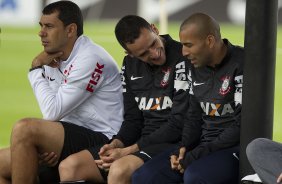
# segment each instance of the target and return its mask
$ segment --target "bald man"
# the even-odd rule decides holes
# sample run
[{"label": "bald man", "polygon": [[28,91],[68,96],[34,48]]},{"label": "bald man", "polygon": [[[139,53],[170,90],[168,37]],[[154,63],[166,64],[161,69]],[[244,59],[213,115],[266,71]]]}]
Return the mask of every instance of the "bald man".
[{"label": "bald man", "polygon": [[182,141],[178,149],[173,153],[168,151],[161,154],[145,164],[133,174],[132,181],[133,184],[150,183],[176,183],[183,182],[186,184],[196,184],[201,183],[216,184],[225,183],[232,184],[238,183],[239,160],[238,159],[240,130],[243,76],[243,65],[244,51],[241,47],[232,45],[227,39],[222,39],[221,37],[219,24],[210,16],[202,13],[195,13],[185,20],[181,25],[179,34],[180,40],[183,46],[182,51],[183,55],[191,61],[191,67],[187,74],[189,79],[190,89],[186,91],[191,93],[189,103],[189,110],[185,119]]}]

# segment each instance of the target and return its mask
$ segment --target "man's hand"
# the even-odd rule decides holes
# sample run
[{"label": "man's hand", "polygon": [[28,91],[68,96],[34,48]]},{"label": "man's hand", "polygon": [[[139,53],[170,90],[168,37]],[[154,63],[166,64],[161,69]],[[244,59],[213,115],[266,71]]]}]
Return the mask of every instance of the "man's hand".
[{"label": "man's hand", "polygon": [[39,159],[39,164],[41,165],[45,165],[49,167],[53,167],[54,166],[58,163],[58,159],[57,155],[53,152],[49,153],[46,152],[38,155]]},{"label": "man's hand", "polygon": [[109,149],[108,150],[109,146],[108,144],[107,146],[103,148],[103,154],[100,154],[100,152],[99,152],[100,160],[95,160],[96,163],[99,168],[104,170],[107,171],[108,171],[112,163],[116,160],[124,156],[123,151],[122,153],[123,148],[117,148]]},{"label": "man's hand", "polygon": [[102,156],[108,155],[108,152],[110,152],[110,150],[115,149],[115,145],[113,144],[106,144],[100,148],[99,155]]},{"label": "man's hand", "polygon": [[43,51],[37,56],[36,56],[32,62],[32,66],[31,67],[33,68],[44,65],[47,65],[51,67],[55,67],[53,68],[59,67],[60,62],[60,58],[63,54],[63,52],[59,52],[51,54],[49,54],[44,51]]},{"label": "man's hand", "polygon": [[96,160],[98,167],[101,166],[100,168],[102,168],[106,170],[109,169],[109,168],[114,161],[122,157],[135,152],[139,150],[139,148],[137,144],[133,144],[133,145],[126,147],[124,147],[124,144],[119,140],[114,140],[108,145],[104,145],[100,150],[99,154],[101,161]]},{"label": "man's hand", "polygon": [[281,183],[282,181],[282,172],[277,179],[277,183]]},{"label": "man's hand", "polygon": [[113,162],[121,157],[122,157],[121,148],[125,146],[124,145],[120,140],[116,139],[114,139],[110,144],[106,144],[102,147],[101,147],[99,152],[100,160],[95,160],[96,163],[99,168],[108,171],[112,163]]},{"label": "man's hand", "polygon": [[183,166],[181,166],[179,161],[183,159],[185,155],[186,150],[185,147],[181,147],[179,151],[179,155],[178,156],[174,155],[173,155],[170,157],[171,167],[173,170],[177,170],[181,173],[184,173],[184,168],[181,167]]},{"label": "man's hand", "polygon": [[101,156],[106,155],[106,152],[115,148],[123,148],[124,146],[124,145],[120,140],[116,139],[114,139],[110,144],[106,144],[102,147],[100,148],[99,155]]},{"label": "man's hand", "polygon": [[175,155],[171,155],[170,157],[171,167],[173,170],[177,170],[179,164],[178,159],[179,158]]},{"label": "man's hand", "polygon": [[99,159],[101,160],[95,160],[96,163],[99,168],[106,171],[109,171],[110,167],[112,163],[104,163],[103,160]]},{"label": "man's hand", "polygon": [[104,155],[100,155],[101,161],[102,159],[104,163],[111,163],[125,155],[123,152],[123,148],[115,148],[110,150],[107,151],[107,153],[106,151]]}]

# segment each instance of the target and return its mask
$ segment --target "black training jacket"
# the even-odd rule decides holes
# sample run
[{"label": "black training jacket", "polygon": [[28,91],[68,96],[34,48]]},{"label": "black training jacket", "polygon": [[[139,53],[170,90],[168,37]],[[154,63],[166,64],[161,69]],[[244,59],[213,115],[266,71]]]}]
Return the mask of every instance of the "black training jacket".
[{"label": "black training jacket", "polygon": [[185,168],[193,161],[198,159],[211,153],[219,150],[239,145],[240,131],[241,112],[243,77],[243,67],[244,53],[243,48],[231,44],[228,40],[224,39],[224,42],[228,47],[226,56],[223,59],[221,63],[213,68],[209,67],[196,68],[192,67],[188,73],[191,79],[190,84],[192,89],[190,89],[191,95],[187,120],[184,124],[184,127],[182,141],[182,146],[186,146],[186,154],[184,160],[182,160],[181,165]]},{"label": "black training jacket", "polygon": [[[183,127],[183,115],[180,111],[180,109],[188,109],[188,99],[182,96],[189,96],[189,94],[182,92],[186,89],[188,89],[186,72],[185,71],[187,63],[182,55],[182,46],[179,42],[175,41],[168,35],[163,35],[166,55],[166,63],[161,66],[151,66],[135,58],[128,55],[124,58],[122,69],[122,74],[124,101],[124,108],[125,112],[124,117],[124,121],[119,132],[115,138],[119,139],[127,146],[137,143],[139,150],[149,145],[163,143],[175,143],[180,141]],[[187,103],[180,103],[177,99],[183,99],[187,100]],[[174,82],[177,78],[177,84],[175,87]],[[172,109],[172,104],[177,107]]]}]

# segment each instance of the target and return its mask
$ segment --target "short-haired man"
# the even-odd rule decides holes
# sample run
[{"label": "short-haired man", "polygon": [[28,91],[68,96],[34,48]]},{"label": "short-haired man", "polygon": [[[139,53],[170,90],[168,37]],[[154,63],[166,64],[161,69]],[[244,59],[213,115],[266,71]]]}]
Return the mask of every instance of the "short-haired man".
[{"label": "short-haired man", "polygon": [[185,20],[181,25],[179,34],[181,42],[183,46],[183,55],[191,61],[192,65],[189,71],[191,87],[189,91],[192,92],[189,104],[189,110],[187,114],[187,121],[184,122],[182,141],[180,148],[173,154],[166,152],[147,163],[133,175],[132,184],[143,183],[175,183],[184,182],[185,184],[208,183],[223,183],[234,184],[238,183],[239,162],[238,158],[240,134],[241,109],[242,97],[243,73],[244,51],[242,47],[232,45],[227,39],[221,39],[220,28],[218,23],[211,16],[201,13],[195,13]]},{"label": "short-haired man", "polygon": [[[68,158],[61,164],[66,166],[60,170],[60,176],[62,181],[72,181],[85,180],[95,182],[103,182],[107,181],[109,184],[130,183],[131,174],[146,162],[162,151],[169,148],[173,148],[180,139],[183,125],[182,121],[183,115],[177,110],[187,108],[189,98],[189,94],[183,92],[188,88],[187,77],[185,74],[186,62],[182,55],[181,50],[182,46],[179,42],[175,41],[168,35],[160,35],[156,27],[150,24],[141,17],[133,15],[129,15],[122,18],[116,25],[115,32],[117,39],[128,55],[124,59],[122,69],[122,76],[125,114],[122,126],[118,134],[114,138],[110,144],[106,144],[100,149],[89,149],[73,155]],[[180,97],[185,94],[188,98]],[[178,101],[177,99],[186,99],[183,101]],[[105,172],[109,169],[109,173]]]},{"label": "short-haired man", "polygon": [[[41,18],[39,23],[41,27],[39,34],[44,50],[32,62],[30,71],[28,77],[40,107],[44,119],[30,118],[21,119],[15,125],[12,132],[11,141],[11,147],[0,151],[0,165],[1,183],[10,183],[10,178],[14,184],[32,184],[36,181],[39,161],[38,154],[43,154],[43,160],[55,164],[50,170],[58,173],[58,166],[62,160],[71,154],[80,151],[89,147],[107,143],[119,130],[123,119],[122,88],[119,71],[117,65],[111,56],[101,47],[93,42],[83,34],[83,20],[81,12],[78,6],[74,3],[70,1],[58,1],[48,5],[43,9]],[[41,183],[59,182],[59,179],[48,181],[44,178]]]}]

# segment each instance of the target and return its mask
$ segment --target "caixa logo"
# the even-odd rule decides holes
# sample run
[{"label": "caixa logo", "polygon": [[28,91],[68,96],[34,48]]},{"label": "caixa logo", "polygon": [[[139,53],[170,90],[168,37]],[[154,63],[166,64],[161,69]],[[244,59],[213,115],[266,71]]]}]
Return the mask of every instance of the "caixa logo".
[{"label": "caixa logo", "polygon": [[135,97],[135,99],[138,104],[139,109],[142,110],[161,110],[169,108],[173,107],[172,106],[172,101],[169,96],[165,96],[161,97],[152,98],[144,97]]},{"label": "caixa logo", "polygon": [[216,104],[208,102],[201,102],[200,104],[205,114],[211,116],[222,116],[228,113],[230,113],[230,114],[234,112],[234,109],[230,103],[224,104]]}]

